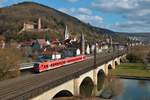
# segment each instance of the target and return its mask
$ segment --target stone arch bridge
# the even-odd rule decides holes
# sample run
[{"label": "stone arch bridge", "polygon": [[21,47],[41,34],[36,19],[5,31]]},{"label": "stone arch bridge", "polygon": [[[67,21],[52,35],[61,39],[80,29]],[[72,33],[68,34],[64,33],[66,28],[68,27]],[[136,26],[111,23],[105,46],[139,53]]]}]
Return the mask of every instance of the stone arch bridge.
[{"label": "stone arch bridge", "polygon": [[[101,54],[97,54],[96,58],[95,59],[94,61],[94,57],[90,56],[88,60],[78,63],[73,64],[66,66],[53,70],[52,70],[38,74],[29,75],[29,76],[20,77],[16,79],[9,80],[2,82],[0,82],[0,99],[5,100],[29,100],[27,99],[36,100],[50,100],[56,97],[61,96],[74,96],[85,95],[89,95],[93,94],[93,91],[88,93],[89,94],[84,94],[83,88],[87,88],[83,86],[96,86],[98,83],[98,77],[104,75],[108,75],[109,69],[115,69],[116,65],[120,64],[121,59],[125,58],[126,54],[126,52],[122,51],[114,51],[116,52]],[[96,92],[99,89],[95,89]],[[97,61],[96,62],[96,63],[93,62]]]},{"label": "stone arch bridge", "polygon": [[[83,83],[84,85],[88,86],[90,85],[97,86],[98,82],[99,73],[104,73],[104,75],[106,75],[107,76],[109,71],[107,70],[111,69],[115,69],[116,65],[119,65],[121,63],[121,59],[125,58],[125,55],[120,55],[122,56],[115,57],[114,59],[107,61],[104,63],[100,65],[95,67],[95,68],[88,71],[72,79],[67,81],[60,85],[53,88],[52,89],[45,92],[36,97],[32,98],[32,100],[50,100],[56,97],[70,96],[74,96],[85,95],[81,93],[84,92],[80,89],[82,89],[81,87]],[[92,95],[92,91],[93,93],[92,89],[90,94]],[[98,91],[96,88],[95,91]],[[101,75],[103,74],[101,74],[99,74]]]}]

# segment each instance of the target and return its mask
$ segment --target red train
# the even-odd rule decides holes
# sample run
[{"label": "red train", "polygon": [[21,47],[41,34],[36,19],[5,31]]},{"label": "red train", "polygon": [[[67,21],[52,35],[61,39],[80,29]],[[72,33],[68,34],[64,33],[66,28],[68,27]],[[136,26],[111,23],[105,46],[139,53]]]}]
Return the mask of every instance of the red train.
[{"label": "red train", "polygon": [[40,63],[35,63],[33,68],[34,72],[41,72],[46,71],[52,69],[58,68],[62,66],[74,63],[83,61],[87,59],[88,58],[84,55],[79,55],[81,56],[71,57],[70,57],[63,59],[58,60],[48,61]]}]

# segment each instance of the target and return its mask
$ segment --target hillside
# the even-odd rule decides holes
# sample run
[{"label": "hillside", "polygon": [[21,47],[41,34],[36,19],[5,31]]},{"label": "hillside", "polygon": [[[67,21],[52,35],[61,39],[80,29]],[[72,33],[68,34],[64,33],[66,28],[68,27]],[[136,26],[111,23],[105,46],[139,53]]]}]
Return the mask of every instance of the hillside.
[{"label": "hillside", "polygon": [[128,37],[134,37],[140,40],[141,41],[145,42],[146,43],[150,43],[150,33],[141,32],[135,33],[137,32],[133,33],[129,33],[125,32],[127,33],[119,33],[121,36],[121,34]]},{"label": "hillside", "polygon": [[94,27],[88,24],[84,23],[76,18],[61,12],[54,9],[37,3],[31,2],[24,2],[22,3],[21,3],[14,5],[8,7],[0,8],[0,35],[3,35],[9,39],[10,38],[14,38],[19,31],[23,28],[23,23],[26,22],[30,21],[35,22],[39,19],[37,18],[41,18],[42,22],[42,27],[44,28],[48,28],[51,30],[47,33],[52,35],[56,35],[54,34],[58,33],[56,36],[62,37],[65,27],[65,25],[67,25],[70,33],[74,35],[79,34],[82,32],[84,33],[86,38],[89,40],[98,39],[103,38],[104,34],[106,34],[111,35],[115,37],[116,35],[113,31],[106,29],[105,29]]}]

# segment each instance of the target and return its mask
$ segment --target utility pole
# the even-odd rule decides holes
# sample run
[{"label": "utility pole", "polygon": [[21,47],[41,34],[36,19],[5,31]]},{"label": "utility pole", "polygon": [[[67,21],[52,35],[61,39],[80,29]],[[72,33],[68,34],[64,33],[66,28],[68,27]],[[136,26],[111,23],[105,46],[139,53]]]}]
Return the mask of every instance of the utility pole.
[{"label": "utility pole", "polygon": [[81,34],[81,51],[84,56],[85,53],[85,38],[83,32]]},{"label": "utility pole", "polygon": [[95,44],[94,49],[94,67],[96,67],[96,43],[94,41],[94,46]]}]

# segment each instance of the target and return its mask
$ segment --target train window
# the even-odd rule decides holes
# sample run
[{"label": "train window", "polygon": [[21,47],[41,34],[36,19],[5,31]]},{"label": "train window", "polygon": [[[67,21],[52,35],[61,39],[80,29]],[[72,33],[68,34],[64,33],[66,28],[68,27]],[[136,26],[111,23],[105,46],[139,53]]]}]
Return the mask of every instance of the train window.
[{"label": "train window", "polygon": [[35,62],[34,67],[39,67],[39,65],[40,64],[36,63]]}]

